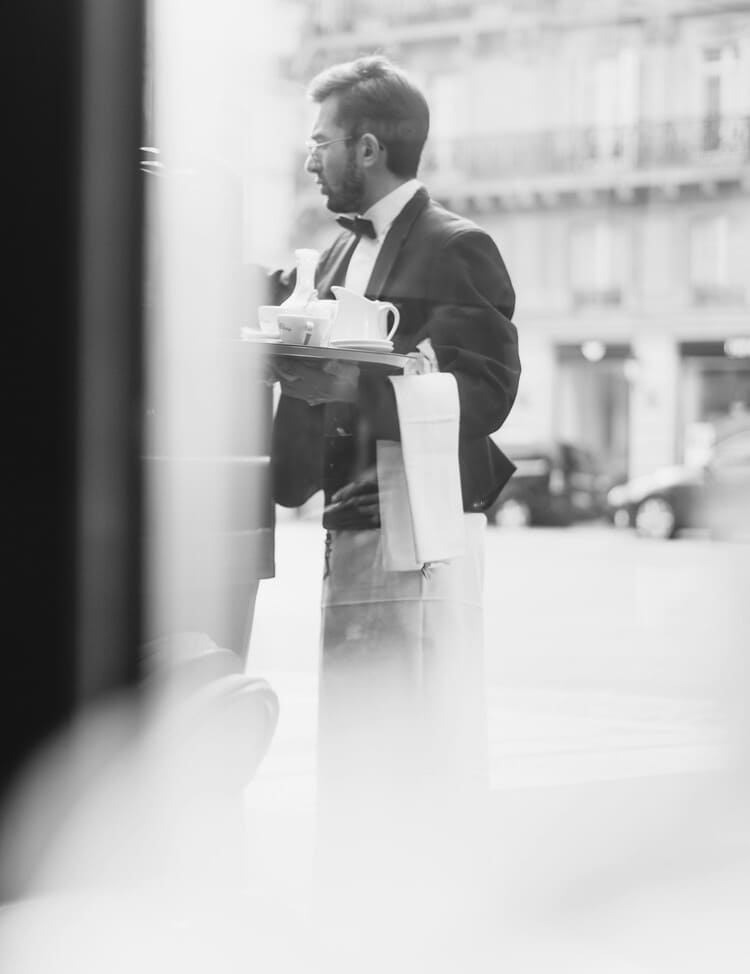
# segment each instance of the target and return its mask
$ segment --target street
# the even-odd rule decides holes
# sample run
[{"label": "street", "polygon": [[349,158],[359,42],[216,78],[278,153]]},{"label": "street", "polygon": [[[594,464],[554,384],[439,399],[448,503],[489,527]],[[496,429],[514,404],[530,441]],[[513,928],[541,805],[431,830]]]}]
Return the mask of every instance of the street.
[{"label": "street", "polygon": [[[750,547],[690,539],[657,544],[598,524],[566,529],[488,529],[486,555],[486,664],[491,775],[487,827],[483,835],[485,900],[493,904],[493,962],[505,958],[516,971],[746,971],[750,955],[742,919],[750,905],[750,832],[746,825],[748,741],[746,712],[750,688],[744,650],[750,642],[750,614],[745,593]],[[251,864],[260,885],[280,897],[305,903],[314,838],[317,635],[323,538],[313,519],[298,519],[283,512],[277,529],[277,578],[261,585],[248,669],[270,681],[281,699],[281,720],[268,756],[247,793]]]},{"label": "street", "polygon": [[[525,776],[532,775],[532,754],[555,754],[558,774],[565,754],[589,752],[589,767],[604,745],[640,774],[644,760],[657,761],[656,752],[672,748],[671,762],[684,744],[691,748],[687,764],[694,770],[704,767],[734,717],[742,711],[749,691],[743,651],[750,641],[750,612],[744,584],[750,573],[750,547],[689,539],[659,544],[598,524],[566,529],[486,530],[486,665],[491,738],[496,765],[513,753],[524,754]],[[282,712],[312,747],[323,536],[314,519],[298,520],[284,512],[277,529],[277,578],[261,583],[249,661],[251,673],[267,676],[282,695]],[[625,753],[637,747],[644,751],[636,767]]]}]

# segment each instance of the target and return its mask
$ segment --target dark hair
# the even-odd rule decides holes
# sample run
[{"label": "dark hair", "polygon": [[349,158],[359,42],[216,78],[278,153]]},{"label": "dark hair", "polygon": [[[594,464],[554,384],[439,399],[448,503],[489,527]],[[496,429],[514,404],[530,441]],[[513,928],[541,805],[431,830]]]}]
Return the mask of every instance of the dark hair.
[{"label": "dark hair", "polygon": [[387,149],[387,164],[390,171],[401,177],[412,177],[416,175],[422,150],[429,131],[429,109],[424,95],[404,72],[383,56],[373,55],[329,67],[317,75],[308,86],[308,95],[318,104],[333,94],[338,97],[337,121],[354,139],[368,132],[374,135]]}]

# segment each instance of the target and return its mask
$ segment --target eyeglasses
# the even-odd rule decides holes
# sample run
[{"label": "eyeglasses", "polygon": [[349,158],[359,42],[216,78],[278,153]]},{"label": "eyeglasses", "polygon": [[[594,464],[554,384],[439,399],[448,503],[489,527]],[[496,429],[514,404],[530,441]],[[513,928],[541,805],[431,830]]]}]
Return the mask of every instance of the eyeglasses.
[{"label": "eyeglasses", "polygon": [[322,141],[308,140],[304,143],[305,148],[309,156],[313,157],[317,155],[320,150],[327,147],[332,144],[351,141],[353,137],[348,135],[347,137]]}]

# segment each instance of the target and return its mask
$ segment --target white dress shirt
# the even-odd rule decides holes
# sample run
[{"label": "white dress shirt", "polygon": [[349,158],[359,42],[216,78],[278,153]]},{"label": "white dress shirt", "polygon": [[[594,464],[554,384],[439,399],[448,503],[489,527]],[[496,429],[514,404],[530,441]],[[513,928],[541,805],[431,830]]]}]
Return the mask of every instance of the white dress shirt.
[{"label": "white dress shirt", "polygon": [[359,294],[364,295],[378,255],[384,239],[393,222],[422,185],[418,179],[411,179],[399,186],[368,209],[362,216],[370,220],[373,224],[376,234],[375,240],[362,235],[353,253],[347,270],[345,284],[346,288]]}]

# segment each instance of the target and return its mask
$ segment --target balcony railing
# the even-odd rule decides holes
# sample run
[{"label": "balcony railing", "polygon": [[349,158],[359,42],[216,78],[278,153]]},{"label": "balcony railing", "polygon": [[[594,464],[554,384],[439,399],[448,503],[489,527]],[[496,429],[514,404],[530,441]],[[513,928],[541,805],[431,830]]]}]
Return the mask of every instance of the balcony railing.
[{"label": "balcony railing", "polygon": [[621,288],[612,286],[613,287],[590,287],[585,289],[578,287],[574,287],[571,292],[572,304],[578,308],[612,308],[620,306],[623,302],[623,294]]},{"label": "balcony railing", "polygon": [[[432,183],[438,192],[450,192],[454,189],[471,193],[480,182],[491,192],[495,183],[541,180],[554,181],[554,177],[587,177],[614,184],[625,174],[642,174],[646,183],[649,173],[671,171],[698,181],[710,179],[713,172],[740,171],[750,165],[750,116],[644,123],[631,127],[571,129],[427,141],[419,175]],[[295,171],[295,189],[297,193],[315,192],[311,176],[304,171],[305,155],[301,152]]]},{"label": "balcony railing", "polygon": [[750,117],[740,116],[648,123],[627,127],[568,129],[499,135],[429,142],[423,158],[423,173],[477,180],[524,179],[530,176],[548,176],[579,173],[588,171],[608,173],[658,169],[691,168],[705,170],[728,165],[746,166],[750,161]]},{"label": "balcony railing", "polygon": [[407,4],[400,0],[319,0],[312,15],[312,26],[315,33],[322,34],[352,31],[373,20],[392,26],[469,17],[477,3],[468,0],[411,0]]},{"label": "balcony railing", "polygon": [[703,285],[693,284],[692,289],[693,303],[700,306],[715,305],[740,305],[744,304],[746,297],[744,289],[727,285]]}]

